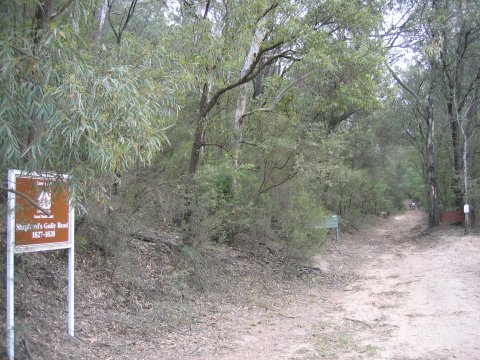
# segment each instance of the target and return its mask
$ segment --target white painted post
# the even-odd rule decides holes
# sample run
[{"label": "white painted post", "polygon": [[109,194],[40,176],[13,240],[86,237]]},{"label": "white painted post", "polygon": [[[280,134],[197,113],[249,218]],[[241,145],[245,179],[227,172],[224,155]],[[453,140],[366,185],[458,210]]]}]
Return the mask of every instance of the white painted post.
[{"label": "white painted post", "polygon": [[74,264],[75,266],[74,257],[74,214],[74,208],[70,197],[69,218],[69,231],[68,238],[69,236],[70,247],[68,250],[68,334],[73,337],[74,335]]},{"label": "white painted post", "polygon": [[[6,332],[7,351],[9,360],[14,360],[15,356],[14,345],[15,341],[14,332],[14,245],[15,207],[15,194],[12,192],[8,192],[7,219],[7,266],[6,273],[7,291]],[[10,170],[8,172],[8,182],[7,186],[9,189],[15,186],[15,175],[14,171]]]},{"label": "white painted post", "polygon": [[68,249],[68,307],[68,334],[73,337],[74,335],[74,248],[73,246]]},{"label": "white painted post", "polygon": [[468,235],[468,233],[470,225],[470,220],[469,213],[470,211],[469,206],[470,205],[466,204],[464,206],[464,235]]}]

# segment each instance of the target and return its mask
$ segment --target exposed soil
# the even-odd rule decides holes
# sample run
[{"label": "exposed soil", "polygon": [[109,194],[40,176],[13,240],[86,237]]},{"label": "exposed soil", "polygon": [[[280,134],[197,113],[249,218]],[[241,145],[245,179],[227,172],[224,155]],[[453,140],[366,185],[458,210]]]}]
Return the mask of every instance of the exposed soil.
[{"label": "exposed soil", "polygon": [[[339,242],[330,239],[313,267],[306,267],[286,278],[259,258],[228,250],[219,261],[230,270],[237,292],[207,292],[191,300],[179,295],[177,308],[161,307],[160,292],[150,289],[156,301],[148,301],[141,297],[127,294],[125,289],[98,288],[94,285],[116,275],[89,272],[78,264],[77,287],[76,337],[72,339],[64,334],[65,314],[50,314],[54,319],[49,327],[42,319],[43,329],[29,329],[17,345],[19,358],[48,359],[335,359],[480,359],[480,235],[463,236],[463,229],[459,227],[446,227],[430,232],[423,231],[424,217],[420,211],[407,211],[389,219],[379,219],[376,224],[353,234],[342,234]],[[57,280],[45,269],[36,269],[43,272],[44,287],[63,290],[66,284]],[[28,322],[31,310],[26,301],[21,301],[16,311]],[[159,254],[145,265],[146,274],[155,271],[148,264],[167,260]],[[42,300],[43,292],[36,288],[34,301]],[[92,260],[80,257],[76,260],[91,264]],[[159,313],[171,312],[171,317],[159,317]],[[148,254],[151,244],[142,244]],[[49,306],[43,306],[43,312],[49,314]],[[190,310],[196,316],[185,316]]]},{"label": "exposed soil", "polygon": [[240,319],[231,319],[223,323],[220,329],[229,345],[224,348],[216,346],[211,350],[206,349],[198,354],[191,354],[190,358],[201,359],[445,359],[480,359],[480,236],[462,236],[463,228],[453,227],[442,228],[432,233],[420,235],[425,220],[420,212],[408,211],[389,219],[369,230],[343,238],[336,247],[331,247],[322,258],[318,257],[318,268],[327,276],[352,280],[343,286],[331,289],[313,281],[291,298],[289,305],[264,313],[249,313]]}]

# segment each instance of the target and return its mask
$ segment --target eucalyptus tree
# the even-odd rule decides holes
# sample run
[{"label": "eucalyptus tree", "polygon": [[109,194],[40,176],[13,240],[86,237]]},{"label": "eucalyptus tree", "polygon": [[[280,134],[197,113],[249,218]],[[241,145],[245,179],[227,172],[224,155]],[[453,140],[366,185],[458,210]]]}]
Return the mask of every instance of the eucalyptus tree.
[{"label": "eucalyptus tree", "polygon": [[[440,69],[443,81],[443,91],[446,110],[450,125],[454,169],[455,173],[452,183],[454,190],[454,204],[458,209],[464,204],[470,204],[469,187],[469,161],[470,155],[469,142],[478,121],[478,106],[480,91],[480,4],[476,1],[469,1],[458,0],[454,1],[438,1],[438,25],[441,36],[440,61]],[[468,217],[466,217],[466,225],[468,229]]]},{"label": "eucalyptus tree", "polygon": [[[93,1],[79,2],[50,0],[42,1],[23,1],[23,7],[18,7],[16,2],[1,2],[0,63],[1,69],[0,88],[1,108],[0,138],[1,169],[18,168],[30,171],[54,171],[72,174],[77,195],[93,192],[106,195],[106,186],[114,176],[114,168],[124,170],[138,163],[148,163],[158,152],[166,141],[165,128],[171,120],[170,115],[177,107],[167,79],[163,78],[163,57],[146,55],[147,46],[131,40],[120,47],[107,45],[97,46],[91,43],[92,30],[99,26],[91,11],[101,3]],[[72,23],[71,18],[77,16],[77,21]]]},{"label": "eucalyptus tree", "polygon": [[308,78],[301,90],[304,95],[304,102],[299,104],[299,110],[303,117],[309,121],[323,123],[331,130],[355,114],[375,109],[378,105],[378,87],[381,77],[381,64],[384,58],[383,44],[374,35],[379,31],[382,17],[382,8],[379,2],[370,2],[368,6],[355,2],[346,1],[344,2],[327,2],[322,6],[312,9],[310,17],[314,25],[308,37],[308,52],[303,65],[306,69],[313,70],[313,75]]},{"label": "eucalyptus tree", "polygon": [[264,36],[259,36],[258,51],[251,54],[249,64],[242,61],[238,56],[248,44],[252,42],[256,30],[261,31],[262,23],[273,20],[273,15],[282,2],[276,1],[267,2],[263,1],[194,1],[180,3],[180,19],[178,27],[182,35],[191,34],[189,38],[180,40],[184,45],[196,68],[199,92],[198,97],[198,108],[195,121],[195,126],[189,166],[189,172],[193,174],[197,171],[204,146],[208,120],[208,116],[212,110],[225,95],[235,89],[251,81],[264,69],[278,59],[290,57],[293,50],[287,46],[283,46],[288,40],[288,35],[269,33],[269,41],[265,42]]},{"label": "eucalyptus tree", "polygon": [[[116,39],[117,44],[120,46],[123,35],[132,19],[135,13],[139,0],[130,0],[126,3],[120,1],[112,0],[108,0],[100,7],[99,26],[97,33],[97,37],[101,30],[101,24],[103,23],[105,15],[104,12],[106,12],[106,16],[109,24],[114,35]],[[119,18],[116,21],[113,19],[118,10],[119,15],[115,17]]]},{"label": "eucalyptus tree", "polygon": [[387,65],[390,72],[399,85],[413,98],[415,112],[424,119],[426,125],[424,138],[425,154],[424,158],[425,162],[426,185],[428,196],[428,226],[433,227],[439,225],[439,212],[437,174],[435,154],[435,121],[434,96],[439,84],[435,77],[439,67],[439,46],[441,41],[436,14],[438,5],[436,0],[429,0],[421,3],[399,1],[402,10],[406,7],[405,22],[400,25],[401,36],[394,34],[392,43],[399,38],[415,52],[418,66],[422,68],[423,80],[418,88],[411,87],[397,75],[393,69]]},{"label": "eucalyptus tree", "polygon": [[[290,101],[293,106],[292,110],[299,114],[306,122],[325,122],[332,129],[355,113],[376,106],[376,85],[379,79],[379,66],[382,61],[381,42],[370,37],[378,28],[381,18],[380,4],[373,2],[366,6],[356,2],[347,1],[318,3],[309,1],[296,2],[296,7],[290,8],[288,13],[278,11],[276,22],[269,24],[276,31],[290,34],[290,43],[293,43],[292,56],[279,59],[253,80],[251,89],[248,84],[244,84],[238,98],[234,114],[234,160],[238,163],[238,148],[242,138],[241,129],[247,118],[254,118],[258,113],[280,111],[277,106],[283,101]],[[251,53],[255,54],[253,41],[245,61],[244,67],[251,63]],[[269,93],[265,93],[265,82],[270,82]],[[288,24],[283,30],[278,24]],[[263,31],[267,33],[264,24]]]},{"label": "eucalyptus tree", "polygon": [[[437,103],[439,119],[447,118],[449,125],[451,156],[453,160],[453,175],[448,186],[453,188],[453,205],[458,208],[464,203],[468,203],[468,187],[469,177],[468,172],[469,154],[468,143],[476,126],[477,118],[478,89],[480,84],[479,60],[479,26],[478,17],[480,5],[475,1],[457,1],[429,0],[420,2],[400,1],[401,9],[407,9],[403,18],[407,19],[398,28],[401,37],[397,33],[394,37],[395,41],[403,41],[402,47],[409,46],[419,66],[424,67],[426,78],[430,83],[431,89],[428,95],[430,104]],[[428,163],[427,168],[427,186],[432,196],[432,189],[428,175]],[[443,206],[448,206],[450,199],[444,199]],[[434,156],[432,155],[426,157],[427,162]],[[435,137],[431,136],[432,142],[435,142]],[[428,112],[433,116],[433,110]],[[428,111],[428,106],[423,108]]]},{"label": "eucalyptus tree", "polygon": [[[412,99],[408,99],[413,109],[413,115],[416,120],[417,126],[418,132],[417,136],[421,139],[424,149],[420,148],[425,168],[426,185],[428,196],[428,226],[433,227],[439,225],[439,209],[437,171],[437,164],[435,150],[436,141],[435,140],[435,122],[436,118],[434,104],[434,81],[428,71],[422,71],[415,73],[422,76],[416,81],[410,84],[403,80],[391,69],[392,75],[398,83]],[[412,129],[405,129],[407,136],[412,137]]]},{"label": "eucalyptus tree", "polygon": [[270,93],[270,98],[276,100],[279,93],[283,97],[275,109],[296,122],[297,131],[292,133],[291,148],[295,150],[296,156],[290,164],[291,171],[306,179],[320,201],[325,194],[325,203],[331,210],[345,215],[354,214],[363,201],[351,202],[348,194],[363,196],[359,191],[350,190],[361,183],[365,169],[357,169],[346,157],[346,140],[358,120],[378,107],[378,85],[381,79],[381,65],[383,61],[383,45],[373,36],[380,26],[381,16],[381,5],[372,1],[367,7],[355,2],[344,2],[325,2],[320,5],[310,7],[302,20],[309,24],[299,38],[303,49],[297,56],[300,60],[293,63],[290,69],[282,77],[280,91]]},{"label": "eucalyptus tree", "polygon": [[[190,49],[197,49],[190,55],[197,67],[199,97],[195,125],[195,130],[190,159],[189,173],[196,173],[205,143],[205,136],[211,110],[229,93],[235,90],[237,102],[233,111],[233,130],[232,151],[234,162],[238,164],[238,153],[242,139],[242,127],[247,118],[260,111],[271,111],[287,93],[288,88],[302,84],[306,78],[317,78],[325,73],[323,67],[327,67],[340,78],[340,71],[347,72],[347,67],[341,69],[335,65],[345,62],[337,58],[350,56],[350,64],[365,64],[370,61],[370,69],[376,67],[371,51],[375,46],[364,45],[369,41],[367,28],[379,19],[379,8],[371,3],[368,7],[356,2],[327,2],[320,4],[309,1],[291,2],[287,1],[255,1],[237,2],[197,1],[199,2],[181,2],[180,7],[182,34],[192,34],[189,39]],[[272,74],[282,78],[282,84],[269,100],[263,97],[260,101],[250,101],[260,97],[266,78]],[[286,76],[293,64],[304,61],[309,57],[312,61],[312,66],[297,77]],[[331,122],[338,122],[362,108],[361,100],[356,100],[358,106],[344,104],[344,110],[335,121],[331,116]],[[342,94],[346,102],[353,83],[347,84],[356,76],[354,70],[336,94]],[[362,88],[358,81],[358,96],[362,99],[362,90],[372,96],[370,83]],[[365,66],[360,74],[369,73]],[[333,78],[329,84],[337,82]],[[184,47],[188,43],[183,39]]]},{"label": "eucalyptus tree", "polygon": [[[244,77],[257,60],[257,55],[259,53],[263,43],[266,39],[268,32],[267,23],[270,17],[273,21],[275,18],[275,9],[279,6],[278,2],[271,5],[258,19],[255,25],[251,42],[249,49],[240,73],[240,77]],[[238,160],[240,145],[243,139],[243,127],[247,106],[248,92],[247,83],[245,83],[240,86],[240,93],[237,99],[233,122],[233,131],[234,135],[233,139],[232,154],[234,166],[238,168]],[[256,78],[258,79],[261,73],[257,73]],[[255,76],[251,80],[255,79]]]}]

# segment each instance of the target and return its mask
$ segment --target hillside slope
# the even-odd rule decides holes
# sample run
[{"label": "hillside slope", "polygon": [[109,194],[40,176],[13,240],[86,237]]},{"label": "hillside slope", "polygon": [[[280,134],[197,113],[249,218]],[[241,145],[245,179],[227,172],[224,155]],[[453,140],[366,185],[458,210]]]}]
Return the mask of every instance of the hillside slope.
[{"label": "hillside slope", "polygon": [[[243,239],[242,246],[213,247],[200,257],[189,256],[161,244],[136,240],[131,244],[136,250],[129,252],[130,260],[106,256],[94,249],[80,249],[77,257],[76,338],[66,336],[65,290],[65,257],[62,253],[31,254],[17,266],[21,271],[17,284],[17,351],[19,358],[48,359],[313,359],[321,358],[422,359],[480,358],[480,335],[476,329],[480,318],[480,236],[474,235],[463,237],[461,228],[449,227],[422,234],[423,215],[416,211],[408,211],[353,234],[342,234],[339,244],[329,239],[313,267],[282,267],[267,248],[251,239]],[[122,267],[115,267],[115,261],[122,261]]]}]

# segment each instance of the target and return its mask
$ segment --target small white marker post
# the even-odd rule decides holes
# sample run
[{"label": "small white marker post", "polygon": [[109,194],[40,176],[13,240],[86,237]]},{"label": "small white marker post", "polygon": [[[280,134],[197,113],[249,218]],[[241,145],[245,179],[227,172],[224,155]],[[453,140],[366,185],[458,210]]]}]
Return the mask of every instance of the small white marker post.
[{"label": "small white marker post", "polygon": [[[61,249],[68,249],[68,300],[67,310],[68,314],[67,329],[69,335],[74,337],[74,208],[72,200],[68,193],[67,175],[26,173],[16,170],[8,170],[8,181],[7,222],[7,291],[6,346],[9,360],[15,360],[14,292],[14,254]],[[42,211],[36,209],[19,195],[17,200],[15,192],[21,193],[30,199],[40,201],[48,191],[49,197],[46,203],[51,215],[47,215]],[[55,181],[65,188],[57,194],[52,188]],[[16,206],[23,201],[22,207]]]},{"label": "small white marker post", "polygon": [[470,213],[469,205],[465,203],[464,208],[465,219],[464,221],[465,223],[464,232],[465,236],[466,234],[467,236],[470,223],[469,225],[469,211]]}]

